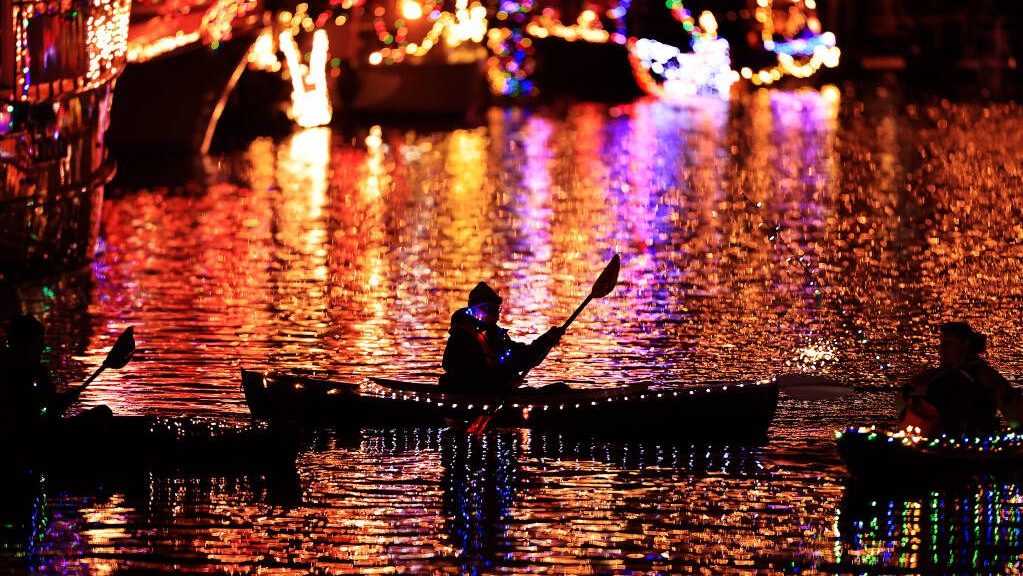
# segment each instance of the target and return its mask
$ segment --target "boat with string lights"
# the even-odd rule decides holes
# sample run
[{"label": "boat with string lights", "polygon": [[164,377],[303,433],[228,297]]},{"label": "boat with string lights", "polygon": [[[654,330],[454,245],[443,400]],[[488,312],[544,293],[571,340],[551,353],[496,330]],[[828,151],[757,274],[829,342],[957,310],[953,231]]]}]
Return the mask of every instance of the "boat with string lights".
[{"label": "boat with string lights", "polygon": [[733,47],[733,68],[737,70],[740,77],[754,86],[801,84],[818,77],[826,70],[833,69],[839,65],[841,54],[834,33],[824,30],[817,12],[817,0],[755,0],[751,8],[755,32],[745,46],[737,44]]},{"label": "boat with string lights", "polygon": [[873,427],[852,427],[835,433],[838,451],[845,462],[852,478],[869,483],[896,484],[939,481],[978,475],[1019,471],[1023,470],[1023,436],[1012,431],[989,436],[969,436],[955,437],[943,435],[936,438],[923,437],[911,430],[885,431]]},{"label": "boat with string lights", "polygon": [[494,423],[499,426],[562,430],[567,432],[610,436],[695,438],[712,441],[761,440],[765,438],[777,405],[778,385],[772,381],[696,383],[685,387],[635,385],[605,389],[577,389],[548,393],[524,388],[509,396],[443,392],[435,384],[374,378],[362,383],[353,383],[302,375],[242,370],[242,387],[252,415],[257,418],[297,420],[308,423],[361,426],[370,425],[462,425],[501,406],[493,415]]},{"label": "boat with string lights", "polygon": [[[355,26],[359,46],[350,75],[341,77],[339,89],[351,111],[364,114],[433,115],[464,116],[480,111],[488,96],[484,74],[487,51],[483,44],[487,31],[487,9],[478,1],[458,0],[446,8],[444,1],[400,0],[367,3],[357,7],[349,25]],[[346,97],[347,85],[352,85],[353,96]]]},{"label": "boat with string lights", "polygon": [[630,62],[637,82],[644,91],[661,99],[675,103],[685,103],[699,97],[729,98],[731,85],[738,80],[738,74],[731,69],[730,46],[727,40],[718,36],[717,21],[711,12],[703,11],[697,20],[680,2],[669,2],[669,7],[673,16],[689,36],[689,52],[651,38],[630,38],[628,45]]},{"label": "boat with string lights", "polygon": [[[814,0],[735,0],[717,5],[715,13],[704,11],[695,17],[681,0],[669,0],[666,4],[672,15],[690,37],[688,50],[645,37],[630,37],[628,44],[630,56],[637,82],[648,93],[670,101],[683,102],[696,96],[711,95],[728,98],[732,84],[744,81],[755,87],[803,81],[815,77],[820,71],[838,66],[840,54],[834,33],[823,31]],[[752,18],[742,18],[740,14],[752,14]]]},{"label": "boat with string lights", "polygon": [[245,68],[250,48],[265,27],[263,4],[260,0],[185,0],[170,2],[135,0],[131,7],[131,22],[127,39],[127,66],[118,82],[107,139],[109,145],[118,151],[151,150],[206,153],[210,147],[217,122],[232,90]]},{"label": "boat with string lights", "polygon": [[82,264],[91,258],[96,242],[104,186],[114,174],[114,166],[107,153],[104,138],[115,82],[125,66],[130,1],[126,0],[70,0],[47,2],[16,0],[4,2],[0,11],[0,274],[36,274]]},{"label": "boat with string lights", "polygon": [[663,4],[612,0],[602,3],[587,3],[573,23],[567,23],[565,2],[503,1],[495,25],[488,34],[488,46],[493,55],[488,62],[488,75],[493,93],[511,96],[534,96],[553,87],[558,91],[597,93],[593,80],[606,83],[605,92],[624,85],[615,75],[619,58],[631,72],[636,82],[627,82],[646,93],[676,104],[685,104],[708,97],[728,100],[732,86],[744,81],[753,87],[815,78],[821,70],[837,67],[840,55],[834,33],[823,31],[814,0],[724,0],[714,4],[714,10],[691,11],[683,0],[668,0]]},{"label": "boat with string lights", "polygon": [[581,99],[617,101],[630,100],[643,94],[633,80],[626,48],[625,16],[628,3],[609,0],[581,4],[547,1],[535,2],[528,0],[502,2],[489,32],[487,43],[492,56],[488,60],[488,80],[493,94],[504,97],[555,97],[566,94]]}]

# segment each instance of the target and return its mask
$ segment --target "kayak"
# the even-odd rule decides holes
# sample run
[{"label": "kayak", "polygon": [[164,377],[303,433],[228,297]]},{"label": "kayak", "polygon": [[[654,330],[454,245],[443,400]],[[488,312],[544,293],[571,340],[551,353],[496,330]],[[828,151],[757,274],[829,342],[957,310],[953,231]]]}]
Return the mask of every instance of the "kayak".
[{"label": "kayak", "polygon": [[836,433],[838,451],[845,462],[852,477],[860,480],[893,483],[928,481],[1023,470],[1023,435],[1012,432],[980,437],[957,437],[943,436],[935,438],[922,437],[905,431],[886,431],[870,427],[852,427]]},{"label": "kayak", "polygon": [[363,426],[392,425],[463,425],[502,406],[493,416],[492,423],[497,426],[560,430],[590,434],[698,438],[711,440],[764,439],[777,406],[778,388],[773,382],[718,382],[680,387],[662,388],[637,385],[607,389],[574,389],[551,392],[526,388],[509,395],[455,393],[442,391],[436,384],[373,378],[361,383],[334,381],[301,375],[242,371],[242,385],[249,408],[255,418],[288,419],[306,423]]},{"label": "kayak", "polygon": [[298,453],[300,438],[297,430],[267,423],[229,422],[221,420],[199,418],[138,416],[114,416],[83,421],[66,420],[31,435],[19,443],[10,443],[0,450],[3,460],[22,468],[41,469],[68,469],[85,472],[129,469],[219,471],[246,471],[293,466]]}]

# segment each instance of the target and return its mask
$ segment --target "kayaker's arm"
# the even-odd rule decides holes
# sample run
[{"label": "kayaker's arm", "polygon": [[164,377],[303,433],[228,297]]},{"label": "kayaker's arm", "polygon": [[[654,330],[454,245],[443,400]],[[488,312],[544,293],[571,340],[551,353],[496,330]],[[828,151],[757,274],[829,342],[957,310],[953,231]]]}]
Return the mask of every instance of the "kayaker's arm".
[{"label": "kayaker's arm", "polygon": [[1011,428],[1020,427],[1023,422],[1023,396],[1018,389],[1014,388],[997,370],[989,366],[985,366],[978,373],[978,381],[991,392],[1001,413],[1007,421]]},{"label": "kayaker's arm", "polygon": [[527,372],[540,364],[559,341],[563,331],[558,327],[552,327],[551,329],[528,344],[520,343],[508,339],[505,346],[508,353],[502,360],[502,365],[516,373]]},{"label": "kayaker's arm", "polygon": [[78,386],[74,388],[60,393],[54,393],[50,400],[47,404],[48,416],[54,418],[59,418],[63,416],[70,407],[78,401],[82,388]]},{"label": "kayaker's arm", "polygon": [[532,365],[534,367],[540,364],[547,356],[550,352],[560,341],[560,339],[564,332],[560,327],[552,327],[545,333],[533,341],[530,345],[531,350],[534,355],[534,361]]},{"label": "kayaker's arm", "polygon": [[916,374],[904,384],[896,398],[896,408],[901,413],[916,399],[922,398],[926,396],[929,385],[933,382],[940,373],[940,369],[928,369]]}]

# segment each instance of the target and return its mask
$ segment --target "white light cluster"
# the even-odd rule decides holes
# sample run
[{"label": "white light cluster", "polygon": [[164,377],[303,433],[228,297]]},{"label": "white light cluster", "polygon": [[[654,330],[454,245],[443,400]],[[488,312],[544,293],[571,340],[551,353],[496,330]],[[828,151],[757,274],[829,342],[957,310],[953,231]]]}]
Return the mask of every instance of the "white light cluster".
[{"label": "white light cluster", "polygon": [[28,52],[28,30],[32,19],[41,14],[70,14],[80,10],[85,16],[86,40],[82,48],[88,65],[83,77],[66,77],[47,83],[52,91],[47,97],[52,98],[56,93],[92,89],[116,76],[123,67],[126,52],[131,0],[92,0],[83,4],[67,2],[52,4],[15,1],[11,8],[15,54],[15,74],[18,98],[25,100],[29,99],[32,83],[29,74],[31,56]]},{"label": "white light cluster", "polygon": [[729,44],[724,38],[705,38],[695,37],[692,44],[693,52],[685,53],[676,47],[645,38],[638,39],[632,45],[633,56],[639,60],[643,67],[663,79],[661,86],[664,97],[675,100],[682,100],[698,95],[716,95],[724,99],[728,97],[731,85],[738,79],[736,73],[730,69]]},{"label": "white light cluster", "polygon": [[292,82],[292,102],[291,115],[298,125],[304,127],[314,127],[329,124],[332,114],[326,82],[326,59],[329,45],[325,30],[318,29],[314,34],[310,60],[308,67],[302,64],[294,38],[288,30],[281,32],[279,38],[281,50],[285,54],[285,58]]},{"label": "white light cluster", "polygon": [[454,47],[469,41],[478,43],[482,42],[487,32],[486,8],[476,2],[470,7],[467,0],[457,0],[454,20],[448,27],[444,38],[448,46]]},{"label": "white light cluster", "polygon": [[130,12],[130,0],[93,0],[88,14],[87,27],[87,44],[89,52],[87,78],[90,83],[101,81],[105,76],[117,73],[122,66],[126,54]]}]

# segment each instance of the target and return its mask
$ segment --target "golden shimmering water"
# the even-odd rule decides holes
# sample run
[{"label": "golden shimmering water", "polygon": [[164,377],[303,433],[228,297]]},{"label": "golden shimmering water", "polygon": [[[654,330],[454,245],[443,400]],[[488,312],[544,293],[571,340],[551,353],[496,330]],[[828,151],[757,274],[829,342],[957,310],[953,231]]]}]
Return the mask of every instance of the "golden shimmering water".
[{"label": "golden shimmering water", "polygon": [[506,431],[480,441],[438,429],[363,430],[353,437],[319,433],[300,457],[296,478],[148,476],[115,482],[32,477],[5,497],[1,558],[45,572],[105,574],[133,570],[251,573],[726,573],[1003,570],[1020,562],[1023,484],[1008,478],[910,494],[861,494],[847,485],[830,434],[844,425],[887,421],[895,409],[885,388],[929,361],[937,324],[963,318],[990,335],[990,361],[1011,379],[1023,372],[1023,344],[1018,337],[1023,283],[1023,109],[1016,105],[916,104],[825,91],[759,92],[736,101],[677,108],[650,102],[615,107],[581,104],[556,112],[493,108],[481,127],[438,131],[366,129],[352,137],[324,129],[303,130],[282,143],[257,139],[246,151],[212,160],[207,182],[195,187],[127,190],[105,203],[100,253],[91,269],[19,287],[22,304],[44,319],[51,337],[50,366],[71,381],[85,377],[124,326],[134,325],[140,352],[128,367],[105,373],[86,393],[86,404],[109,404],[116,413],[244,415],[240,367],[322,371],[355,381],[368,375],[426,378],[438,373],[449,318],[476,282],[486,279],[505,297],[503,323],[526,340],[569,316],[613,252],[623,256],[617,291],[591,304],[531,380],[603,387],[632,381],[693,382],[811,371],[861,386],[850,398],[812,402],[783,398],[767,446],[707,446],[657,442],[625,443]]}]

